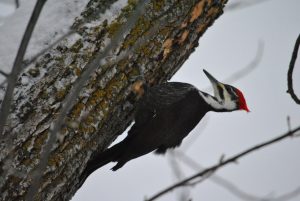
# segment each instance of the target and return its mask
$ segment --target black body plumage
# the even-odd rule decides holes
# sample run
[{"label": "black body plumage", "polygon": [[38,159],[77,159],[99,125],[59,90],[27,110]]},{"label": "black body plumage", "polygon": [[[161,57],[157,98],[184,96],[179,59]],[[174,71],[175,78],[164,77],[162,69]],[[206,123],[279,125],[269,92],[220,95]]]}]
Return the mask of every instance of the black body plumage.
[{"label": "black body plumage", "polygon": [[82,179],[84,180],[95,170],[110,162],[118,162],[111,170],[117,170],[130,160],[154,151],[161,154],[166,152],[167,148],[173,148],[180,145],[182,141],[199,122],[208,111],[212,110],[209,104],[206,103],[199,93],[199,90],[192,85],[186,83],[174,82],[168,82],[147,89],[143,97],[138,101],[135,116],[135,122],[129,131],[127,136],[124,140],[101,153],[92,158],[87,164],[87,166],[82,175]]}]

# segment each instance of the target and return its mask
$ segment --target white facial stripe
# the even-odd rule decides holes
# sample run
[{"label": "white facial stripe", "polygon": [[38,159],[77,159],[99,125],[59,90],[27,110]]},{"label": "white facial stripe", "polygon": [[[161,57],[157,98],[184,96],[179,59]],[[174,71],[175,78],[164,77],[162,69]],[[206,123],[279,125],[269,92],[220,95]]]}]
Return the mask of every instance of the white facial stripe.
[{"label": "white facial stripe", "polygon": [[224,99],[225,100],[218,101],[218,98],[217,100],[210,95],[208,94],[203,94],[200,90],[199,92],[200,96],[213,108],[217,110],[225,109],[226,110],[232,110],[236,109],[236,103],[230,99],[230,95],[229,94],[223,85],[221,85],[223,89]]},{"label": "white facial stripe", "polygon": [[200,96],[204,99],[206,103],[207,103],[211,106],[216,109],[222,109],[222,106],[219,101],[218,101],[211,96],[207,94],[208,95],[201,93],[203,92],[199,91]]}]

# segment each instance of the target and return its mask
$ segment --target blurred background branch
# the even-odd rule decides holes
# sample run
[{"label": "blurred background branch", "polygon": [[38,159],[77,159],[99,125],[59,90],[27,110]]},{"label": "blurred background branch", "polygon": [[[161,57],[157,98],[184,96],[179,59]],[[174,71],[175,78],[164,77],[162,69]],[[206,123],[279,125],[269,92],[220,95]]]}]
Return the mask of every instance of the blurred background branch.
[{"label": "blurred background branch", "polygon": [[298,104],[300,104],[300,100],[297,96],[294,91],[293,84],[293,77],[292,79],[294,67],[297,59],[298,51],[300,43],[300,34],[299,34],[295,43],[294,49],[292,55],[288,70],[287,76],[288,82],[288,88],[287,93],[289,93],[294,101]]},{"label": "blurred background branch", "polygon": [[[300,186],[289,192],[276,197],[264,196],[260,196],[254,195],[244,191],[238,186],[226,179],[216,174],[213,174],[209,179],[216,184],[222,187],[234,195],[241,200],[248,201],[287,201],[293,198],[294,198],[300,194]],[[190,157],[181,151],[175,151],[176,157],[185,164],[189,167],[196,171],[200,171],[204,169],[206,169]]]},{"label": "blurred background branch", "polygon": [[[177,152],[176,154],[175,150],[169,150],[167,153],[167,157],[173,174],[175,178],[175,181],[179,181],[183,179],[185,176],[183,171],[180,166],[180,165],[177,160]],[[177,200],[180,201],[186,201],[189,199],[190,195],[189,189],[187,188],[182,188],[181,191],[178,192],[177,196]]]},{"label": "blurred background branch", "polygon": [[[258,67],[262,60],[264,52],[264,43],[261,39],[260,41],[258,41],[257,49],[255,53],[254,58],[246,65],[239,70],[233,73],[228,77],[223,80],[222,81],[222,82],[231,84],[246,77]],[[204,91],[210,91],[213,89],[209,86],[204,89]]]},{"label": "blurred background branch", "polygon": [[20,5],[19,0],[15,0],[15,5],[16,9],[20,7]]},{"label": "blurred background branch", "polygon": [[[268,146],[275,143],[287,138],[295,136],[300,129],[300,126],[296,128],[281,135],[280,136],[264,142],[254,146],[248,149],[225,160],[222,157],[219,163],[215,165],[205,169],[187,178],[168,187],[164,189],[152,196],[148,199],[145,200],[148,201],[153,201],[171,191],[180,187],[184,186],[195,179],[201,178],[205,178],[205,179],[220,168],[230,163],[237,163],[238,160],[243,157],[251,153],[260,149]],[[201,182],[203,181],[205,180],[201,180]]]},{"label": "blurred background branch", "polygon": [[268,0],[236,0],[238,1],[228,4],[228,5],[225,9],[225,11],[232,11],[239,10],[253,6],[270,1]]}]

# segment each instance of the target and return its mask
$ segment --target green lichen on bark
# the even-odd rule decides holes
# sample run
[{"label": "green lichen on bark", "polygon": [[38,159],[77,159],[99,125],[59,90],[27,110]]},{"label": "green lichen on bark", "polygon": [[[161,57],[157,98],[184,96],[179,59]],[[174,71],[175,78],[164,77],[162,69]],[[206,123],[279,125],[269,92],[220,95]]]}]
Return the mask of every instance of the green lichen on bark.
[{"label": "green lichen on bark", "polygon": [[[133,78],[140,74],[141,69],[147,81],[152,84],[160,83],[169,79],[180,67],[198,45],[199,38],[221,13],[227,0],[214,1],[210,0],[188,0],[184,1],[176,0],[152,0],[138,19],[135,25],[126,35],[117,48],[111,51],[115,54],[106,58],[106,64],[99,66],[85,86],[65,121],[66,122],[60,133],[56,148],[52,150],[49,160],[47,169],[45,170],[40,191],[34,199],[39,200],[68,200],[77,190],[76,184],[79,175],[91,155],[106,148],[115,138],[125,130],[132,120],[134,107],[134,103],[129,98]],[[85,69],[85,65],[93,59],[97,53],[103,49],[127,20],[136,7],[138,1],[130,0],[120,11],[114,20],[102,19],[101,15],[117,1],[91,0],[87,7],[75,21],[73,28],[77,30],[77,35],[71,36],[56,47],[41,57],[36,63],[23,73],[22,77],[32,81],[31,85],[22,83],[21,79],[17,88],[12,110],[5,136],[15,136],[11,148],[2,143],[0,149],[4,150],[0,155],[0,159],[2,163],[11,156],[11,164],[15,167],[21,167],[26,170],[26,174],[17,174],[18,172],[2,175],[3,179],[0,183],[1,192],[0,199],[5,200],[23,199],[30,185],[31,180],[27,177],[34,169],[39,161],[42,146],[47,138],[50,125],[57,116],[61,107],[61,103],[69,92],[75,81]],[[129,52],[127,56],[119,61],[115,61],[115,57]],[[148,39],[135,48],[137,41],[144,37]],[[156,30],[150,30],[156,24],[160,24]],[[94,23],[98,21],[102,23]]]}]

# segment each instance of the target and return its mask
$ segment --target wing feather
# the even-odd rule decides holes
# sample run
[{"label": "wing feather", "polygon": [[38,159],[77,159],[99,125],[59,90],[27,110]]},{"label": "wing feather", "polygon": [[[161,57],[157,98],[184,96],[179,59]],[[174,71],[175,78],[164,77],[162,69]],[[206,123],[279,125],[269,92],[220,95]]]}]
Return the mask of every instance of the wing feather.
[{"label": "wing feather", "polygon": [[173,82],[167,82],[153,87],[148,89],[142,98],[139,100],[135,116],[135,123],[131,129],[128,134],[130,135],[134,133],[140,127],[141,127],[156,116],[156,114],[171,107],[185,98],[196,91],[198,91],[198,89],[192,85],[187,83]]}]

